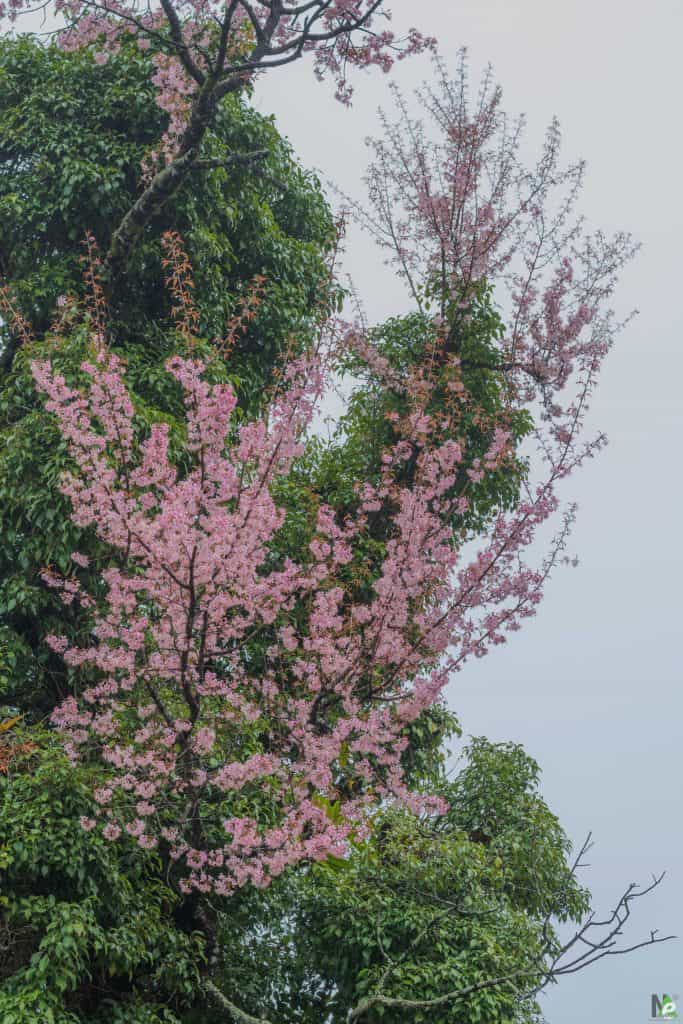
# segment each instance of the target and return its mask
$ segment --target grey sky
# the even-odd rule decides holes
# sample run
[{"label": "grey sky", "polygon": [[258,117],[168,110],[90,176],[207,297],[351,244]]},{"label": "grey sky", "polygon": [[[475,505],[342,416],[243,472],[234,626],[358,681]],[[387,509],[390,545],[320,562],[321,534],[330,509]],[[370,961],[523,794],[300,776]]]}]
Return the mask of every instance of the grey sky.
[{"label": "grey sky", "polygon": [[[683,219],[680,196],[683,9],[679,0],[575,0],[571,3],[489,0],[394,0],[396,28],[414,24],[438,36],[443,54],[454,61],[458,47],[469,46],[473,76],[490,60],[504,89],[505,110],[529,114],[528,140],[540,145],[543,129],[554,113],[561,119],[567,158],[586,156],[590,165],[582,207],[595,227],[631,230],[645,245],[625,276],[616,304],[622,312],[636,305],[642,312],[610,356],[593,407],[593,422],[608,432],[611,446],[571,483],[581,507],[572,547],[581,557],[581,567],[558,572],[536,619],[502,648],[467,668],[452,684],[448,695],[467,732],[522,742],[543,767],[543,793],[576,842],[592,828],[596,842],[586,879],[604,910],[630,881],[648,882],[651,872],[667,868],[668,880],[634,915],[632,937],[644,936],[651,927],[683,934],[683,886],[680,749],[682,711],[680,637],[682,552],[680,540],[682,397],[681,243]],[[362,197],[363,137],[376,129],[375,107],[388,104],[387,83],[380,73],[356,76],[356,100],[351,112],[333,103],[330,88],[315,84],[309,65],[304,64],[265,78],[256,91],[260,108],[274,113],[305,165],[314,166],[354,196]],[[622,1024],[644,1024],[650,1014],[650,992],[683,993],[683,940],[609,961],[565,981],[544,1001],[549,1024],[607,1021]],[[402,289],[386,271],[367,237],[351,232],[347,261],[373,319],[406,305]],[[417,58],[399,67],[398,79],[408,87],[429,73],[428,62]]]}]

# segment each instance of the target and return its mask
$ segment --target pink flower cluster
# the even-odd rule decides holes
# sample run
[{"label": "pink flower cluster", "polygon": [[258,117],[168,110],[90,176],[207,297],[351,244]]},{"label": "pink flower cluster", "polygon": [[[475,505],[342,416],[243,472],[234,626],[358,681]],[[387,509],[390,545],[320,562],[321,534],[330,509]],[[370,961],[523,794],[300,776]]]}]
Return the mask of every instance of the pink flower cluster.
[{"label": "pink flower cluster", "polygon": [[[559,125],[551,122],[539,160],[530,167],[520,156],[525,119],[511,120],[501,108],[502,93],[488,70],[477,92],[469,88],[466,53],[462,51],[456,77],[451,79],[444,60],[434,59],[435,80],[416,91],[422,120],[413,116],[408,100],[394,87],[396,116],[382,115],[383,134],[370,142],[373,158],[367,174],[369,209],[346,199],[364,228],[388,251],[389,260],[406,282],[419,309],[430,313],[441,330],[447,331],[455,309],[464,315],[482,289],[491,289],[506,326],[493,361],[471,369],[497,369],[504,375],[512,404],[528,407],[535,415],[538,450],[553,472],[563,474],[602,444],[602,438],[581,445],[581,429],[602,363],[620,326],[608,305],[621,270],[637,249],[629,235],[585,235],[582,218],[575,213],[584,174],[583,162],[561,166]],[[473,467],[474,480],[482,469]]]},{"label": "pink flower cluster", "polygon": [[[448,520],[468,502],[454,483],[471,468],[466,438],[459,438],[459,388],[449,417],[434,420],[424,408],[429,381],[422,368],[405,384],[412,408],[395,426],[397,440],[384,454],[379,482],[359,481],[357,515],[343,521],[321,501],[300,561],[277,555],[287,513],[273,495],[304,449],[305,433],[325,384],[324,360],[311,356],[288,365],[282,387],[263,417],[235,426],[235,396],[230,386],[207,384],[201,364],[173,357],[167,366],[185,394],[187,447],[193,465],[181,475],[169,456],[167,428],[157,424],[142,441],[134,436],[133,409],[118,358],[100,347],[94,362],[82,364],[90,385],[81,393],[43,362],[32,366],[37,385],[58,420],[78,469],[62,480],[77,524],[92,528],[117,554],[116,563],[103,571],[107,601],[93,616],[92,644],[79,648],[56,636],[49,641],[73,668],[86,667],[92,682],[77,700],[68,697],[52,716],[72,757],[100,755],[108,780],[96,793],[97,816],[107,838],[126,832],[147,849],[162,841],[185,870],[183,886],[227,892],[247,882],[262,886],[292,863],[341,854],[350,833],[363,834],[368,809],[379,799],[398,798],[417,810],[438,810],[439,803],[409,792],[400,773],[406,725],[439,698],[450,672],[470,654],[481,654],[536,608],[545,574],[521,567],[520,552],[556,506],[547,488],[509,517],[500,517],[478,556],[465,566]],[[350,565],[362,575],[369,518],[379,507],[390,519],[389,538],[369,596],[354,592]],[[511,459],[509,436],[500,421],[489,424],[491,441],[480,473],[498,472]],[[407,459],[416,462],[411,483],[399,483]]]},{"label": "pink flower cluster", "polygon": [[[193,106],[209,79],[219,99],[222,80],[230,92],[235,81],[248,82],[256,74],[295,59],[305,52],[312,52],[316,77],[333,76],[338,100],[349,104],[353,90],[348,78],[349,69],[376,66],[387,72],[396,59],[435,48],[435,40],[413,29],[401,40],[385,27],[390,17],[385,0],[304,0],[290,4],[264,4],[238,0],[228,5],[217,0],[170,0],[143,8],[134,0],[51,0],[45,8],[67,24],[59,37],[61,47],[71,50],[91,46],[96,63],[103,64],[118,51],[123,34],[133,35],[142,50],[153,46],[158,103],[171,119],[159,152],[149,154],[144,167],[149,176],[159,156],[167,159],[188,148],[181,141]],[[29,0],[0,0],[0,18],[7,16],[13,21],[32,9]],[[380,18],[385,24],[378,30]]]}]

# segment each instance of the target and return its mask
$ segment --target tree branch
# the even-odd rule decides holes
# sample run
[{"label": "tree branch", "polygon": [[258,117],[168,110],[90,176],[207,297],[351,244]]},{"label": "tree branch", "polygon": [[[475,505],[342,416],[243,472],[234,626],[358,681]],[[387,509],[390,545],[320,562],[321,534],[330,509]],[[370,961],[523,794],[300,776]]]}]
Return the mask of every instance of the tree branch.
[{"label": "tree branch", "polygon": [[154,177],[150,184],[126,214],[113,235],[106,261],[110,273],[125,263],[135,245],[147,224],[156,215],[166,202],[177,190],[185,179],[196,158],[197,153],[196,149],[191,149],[175,159]]},{"label": "tree branch", "polygon": [[[389,963],[379,979],[375,993],[364,998],[350,1011],[349,1024],[360,1020],[367,1012],[376,1007],[404,1010],[420,1010],[444,1006],[490,988],[506,986],[527,978],[541,979],[530,990],[517,992],[520,1000],[533,998],[551,981],[586,968],[606,956],[624,955],[638,949],[668,941],[676,937],[672,935],[660,937],[655,929],[651,931],[648,938],[625,947],[618,947],[617,941],[630,914],[630,905],[634,900],[646,895],[658,886],[665,877],[656,875],[648,886],[640,888],[634,884],[629,885],[605,919],[597,920],[592,912],[571,938],[557,949],[553,950],[553,942],[549,927],[550,916],[543,923],[544,942],[538,955],[529,967],[448,991],[442,995],[427,999],[414,999],[386,994],[383,988],[407,954],[398,961]],[[568,871],[567,884],[584,865],[583,858],[592,845],[590,833]],[[568,962],[565,957],[581,945],[588,947]],[[594,939],[590,937],[593,929],[608,928],[607,933]],[[421,932],[409,946],[413,949],[423,936]]]},{"label": "tree branch", "polygon": [[192,58],[190,50],[183,38],[182,26],[176,10],[171,0],[161,0],[161,4],[168,23],[171,35],[178,57],[187,73],[201,86],[204,82],[205,76]]},{"label": "tree branch", "polygon": [[242,1010],[228,999],[212,981],[207,979],[203,982],[205,990],[212,1000],[229,1013],[234,1021],[238,1024],[271,1024],[265,1017],[257,1018]]},{"label": "tree branch", "polygon": [[192,170],[205,170],[225,168],[236,166],[248,166],[257,163],[266,159],[268,155],[268,151],[264,149],[255,151],[248,153],[236,153],[224,158],[208,159],[198,159],[193,162]]},{"label": "tree branch", "polygon": [[497,978],[491,979],[450,991],[440,996],[429,999],[419,1000],[388,996],[378,993],[365,999],[352,1010],[349,1018],[350,1022],[358,1020],[369,1010],[376,1006],[401,1009],[424,1009],[442,1006],[489,988],[501,986],[521,977],[535,976],[538,971],[526,969],[514,972]]},{"label": "tree branch", "polygon": [[[183,183],[197,160],[204,137],[214,122],[217,108],[222,98],[243,88],[253,73],[294,62],[302,56],[307,44],[331,43],[340,38],[361,30],[379,9],[385,0],[375,0],[364,13],[348,17],[324,31],[314,32],[313,27],[330,5],[330,0],[317,0],[303,4],[296,8],[285,8],[281,0],[275,0],[265,5],[269,15],[262,24],[247,0],[233,0],[227,5],[214,62],[206,56],[209,72],[205,73],[198,65],[184,39],[180,20],[172,0],[160,0],[168,24],[172,48],[187,73],[199,86],[193,101],[187,126],[178,145],[177,154],[166,167],[157,173],[124,217],[113,235],[106,260],[110,273],[125,265],[145,227]],[[239,5],[243,8],[254,30],[257,41],[245,59],[226,64],[229,40],[234,14]],[[299,31],[284,43],[273,47],[272,42],[284,17],[298,17],[308,15]]]}]

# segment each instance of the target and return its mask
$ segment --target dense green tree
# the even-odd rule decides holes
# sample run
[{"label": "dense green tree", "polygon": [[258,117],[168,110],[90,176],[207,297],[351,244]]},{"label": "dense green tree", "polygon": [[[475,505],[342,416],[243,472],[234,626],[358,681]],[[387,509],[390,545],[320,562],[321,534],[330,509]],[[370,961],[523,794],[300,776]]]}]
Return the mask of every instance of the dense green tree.
[{"label": "dense green tree", "polygon": [[[257,114],[245,93],[225,99],[206,142],[206,158],[218,166],[198,165],[191,179],[151,221],[128,263],[107,281],[115,342],[128,348],[139,347],[153,367],[163,354],[171,300],[165,287],[159,238],[164,231],[178,231],[192,263],[202,338],[222,337],[239,295],[255,274],[266,275],[269,285],[258,317],[230,357],[235,375],[252,397],[262,389],[283,346],[295,333],[303,342],[313,311],[324,299],[326,273],[322,256],[333,240],[334,224],[315,177],[302,170],[270,118]],[[95,64],[91,50],[68,52],[24,38],[0,41],[0,274],[35,330],[43,333],[52,318],[58,295],[83,292],[82,241],[91,232],[104,253],[117,223],[134,200],[145,157],[158,143],[169,120],[155,101],[151,52],[142,53],[133,40],[123,40],[120,51],[104,65]],[[9,361],[17,343],[4,327],[5,362]]]},{"label": "dense green tree", "polygon": [[18,724],[0,735],[0,1020],[5,1024],[174,1024],[195,999],[203,956],[202,940],[175,923],[178,898],[164,882],[157,857],[146,853],[132,840],[117,848],[99,834],[83,830],[79,819],[93,814],[92,780],[83,769],[70,765],[54,735],[41,729],[23,730]]},{"label": "dense green tree", "polygon": [[[328,862],[292,877],[265,899],[246,894],[234,916],[226,917],[221,987],[237,1001],[274,1021],[345,1024],[355,1007],[378,997],[359,1018],[366,1023],[428,1021],[432,1024],[529,1024],[539,1018],[536,999],[526,994],[545,982],[543,972],[559,941],[548,920],[579,920],[588,908],[588,896],[568,867],[569,844],[566,835],[540,795],[538,766],[517,744],[491,744],[482,738],[470,742],[455,776],[439,788],[451,807],[441,820],[421,820],[403,811],[387,810],[377,815],[369,841],[357,844],[348,861]],[[430,1000],[445,992],[512,975],[510,984],[481,989],[432,1007],[392,1006],[382,1000]]]}]

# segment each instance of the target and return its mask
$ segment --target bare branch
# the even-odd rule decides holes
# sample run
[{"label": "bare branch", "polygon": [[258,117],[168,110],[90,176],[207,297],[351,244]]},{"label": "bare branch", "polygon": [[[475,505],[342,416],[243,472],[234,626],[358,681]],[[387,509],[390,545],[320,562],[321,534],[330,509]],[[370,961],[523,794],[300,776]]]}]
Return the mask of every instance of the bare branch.
[{"label": "bare branch", "polygon": [[[398,960],[388,962],[377,983],[376,991],[359,1002],[350,1012],[349,1023],[361,1020],[373,1008],[379,1007],[409,1011],[435,1008],[455,1003],[487,989],[511,986],[515,988],[515,996],[520,1002],[536,997],[550,982],[588,967],[607,956],[624,955],[636,950],[671,940],[677,936],[659,936],[658,930],[651,930],[647,938],[627,946],[619,946],[618,940],[629,917],[631,904],[654,890],[664,878],[663,874],[654,876],[650,884],[641,888],[634,884],[629,885],[604,920],[596,920],[594,911],[589,914],[582,925],[569,940],[557,948],[550,926],[550,915],[542,923],[543,945],[538,955],[528,967],[479,982],[451,989],[442,995],[426,999],[413,999],[389,994],[385,989],[399,965],[404,962],[434,924],[450,911],[439,911],[416,937]],[[567,874],[567,887],[581,868],[586,866],[584,858],[592,846],[592,838],[589,832]],[[533,978],[537,982],[530,990],[519,983]],[[593,937],[596,929],[605,929],[607,933]],[[454,905],[452,909],[457,913],[461,910]]]},{"label": "bare branch", "polygon": [[176,48],[177,55],[186,71],[201,87],[206,77],[193,59],[189,48],[183,39],[182,26],[172,0],[160,0],[169,25],[171,36]]}]

